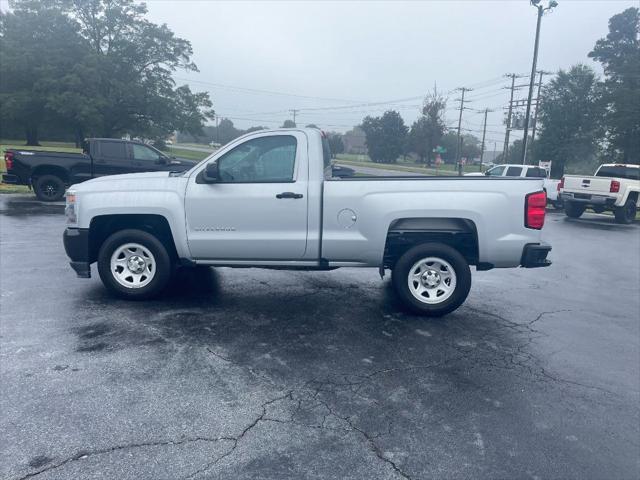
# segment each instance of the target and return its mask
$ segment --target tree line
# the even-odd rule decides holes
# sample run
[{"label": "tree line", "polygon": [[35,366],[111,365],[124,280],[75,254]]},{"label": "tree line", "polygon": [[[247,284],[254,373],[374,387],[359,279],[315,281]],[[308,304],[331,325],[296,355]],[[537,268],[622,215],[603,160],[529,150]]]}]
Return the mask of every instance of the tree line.
[{"label": "tree line", "polygon": [[86,136],[114,137],[125,134],[151,139],[163,139],[176,130],[199,134],[206,120],[213,117],[212,103],[207,93],[195,93],[186,85],[176,85],[171,75],[177,70],[197,71],[196,65],[191,61],[192,49],[190,42],[177,36],[165,25],[154,24],[146,18],[146,5],[129,0],[10,0],[11,11],[0,13],[0,108],[2,112],[0,130],[2,136],[23,135],[29,145],[37,145],[42,131],[60,136],[73,136],[78,144]]}]

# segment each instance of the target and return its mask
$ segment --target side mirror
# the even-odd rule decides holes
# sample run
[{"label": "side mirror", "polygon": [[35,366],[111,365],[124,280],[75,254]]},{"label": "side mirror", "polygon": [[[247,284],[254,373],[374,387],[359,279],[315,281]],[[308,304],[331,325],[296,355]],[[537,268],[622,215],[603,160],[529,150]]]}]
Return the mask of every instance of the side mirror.
[{"label": "side mirror", "polygon": [[214,183],[218,181],[219,175],[218,167],[217,162],[212,162],[207,164],[203,173],[203,180],[207,183]]}]

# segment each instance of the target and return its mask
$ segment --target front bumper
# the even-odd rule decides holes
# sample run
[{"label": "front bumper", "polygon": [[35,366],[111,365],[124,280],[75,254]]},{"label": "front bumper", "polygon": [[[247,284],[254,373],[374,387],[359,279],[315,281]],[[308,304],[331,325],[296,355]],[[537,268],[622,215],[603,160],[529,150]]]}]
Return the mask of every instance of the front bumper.
[{"label": "front bumper", "polygon": [[65,250],[67,255],[70,259],[70,265],[76,273],[79,278],[91,278],[89,247],[89,229],[67,228],[63,235],[63,241]]},{"label": "front bumper", "polygon": [[546,258],[552,247],[547,244],[527,244],[523,249],[523,253],[521,259],[521,266],[525,268],[534,268],[550,266],[552,262]]}]

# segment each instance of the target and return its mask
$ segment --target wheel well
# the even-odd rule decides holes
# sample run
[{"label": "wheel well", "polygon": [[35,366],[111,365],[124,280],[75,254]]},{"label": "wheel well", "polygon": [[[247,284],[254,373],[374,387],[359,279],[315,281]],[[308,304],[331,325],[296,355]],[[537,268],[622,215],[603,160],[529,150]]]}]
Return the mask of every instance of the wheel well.
[{"label": "wheel well", "polygon": [[36,179],[38,177],[45,175],[54,175],[62,179],[64,183],[68,183],[68,172],[64,168],[53,166],[48,166],[46,165],[38,167],[33,171],[31,175],[32,179]]},{"label": "wheel well", "polygon": [[447,244],[460,252],[470,265],[477,265],[479,256],[478,249],[478,237],[476,227],[472,220],[457,218],[406,218],[396,220],[390,225],[387,236],[384,254],[384,268],[393,268],[397,260],[409,249],[419,244],[433,242]]},{"label": "wheel well", "polygon": [[639,192],[637,192],[633,191],[635,192],[630,192],[628,198],[634,200],[638,205],[638,202]]},{"label": "wheel well", "polygon": [[145,231],[152,234],[162,242],[167,248],[169,255],[177,259],[177,252],[170,227],[166,218],[160,215],[146,214],[125,214],[123,215],[106,215],[94,217],[91,221],[89,235],[89,261],[93,262],[97,260],[99,251],[105,240],[112,234],[118,231],[126,229],[136,229]]}]

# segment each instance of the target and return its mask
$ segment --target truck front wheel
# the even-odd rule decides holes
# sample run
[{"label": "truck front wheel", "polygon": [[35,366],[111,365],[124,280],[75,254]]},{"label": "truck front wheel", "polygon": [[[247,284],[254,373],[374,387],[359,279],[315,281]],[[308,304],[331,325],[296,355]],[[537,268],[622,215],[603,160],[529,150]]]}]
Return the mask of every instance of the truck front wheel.
[{"label": "truck front wheel", "polygon": [[395,288],[399,296],[410,309],[417,313],[428,316],[442,316],[455,310],[464,302],[468,295],[471,285],[471,274],[469,266],[464,257],[456,249],[440,243],[426,243],[411,248],[400,257],[393,268],[392,279]]},{"label": "truck front wheel", "polygon": [[585,206],[575,203],[576,202],[564,201],[564,208],[566,216],[573,218],[579,218],[583,214],[585,210]]},{"label": "truck front wheel", "polygon": [[39,200],[48,202],[61,200],[63,198],[65,191],[65,186],[62,179],[55,175],[43,175],[35,179],[34,186],[34,190],[36,195]]},{"label": "truck front wheel", "polygon": [[635,218],[636,214],[637,206],[636,202],[632,199],[627,199],[626,203],[623,206],[614,208],[614,212],[616,223],[625,224],[629,224],[633,222]]},{"label": "truck front wheel", "polygon": [[101,280],[107,289],[117,296],[127,299],[147,299],[156,296],[165,288],[171,277],[172,269],[171,258],[164,245],[153,235],[144,231],[132,229],[117,231],[106,239],[100,249],[98,257],[98,269]]}]

